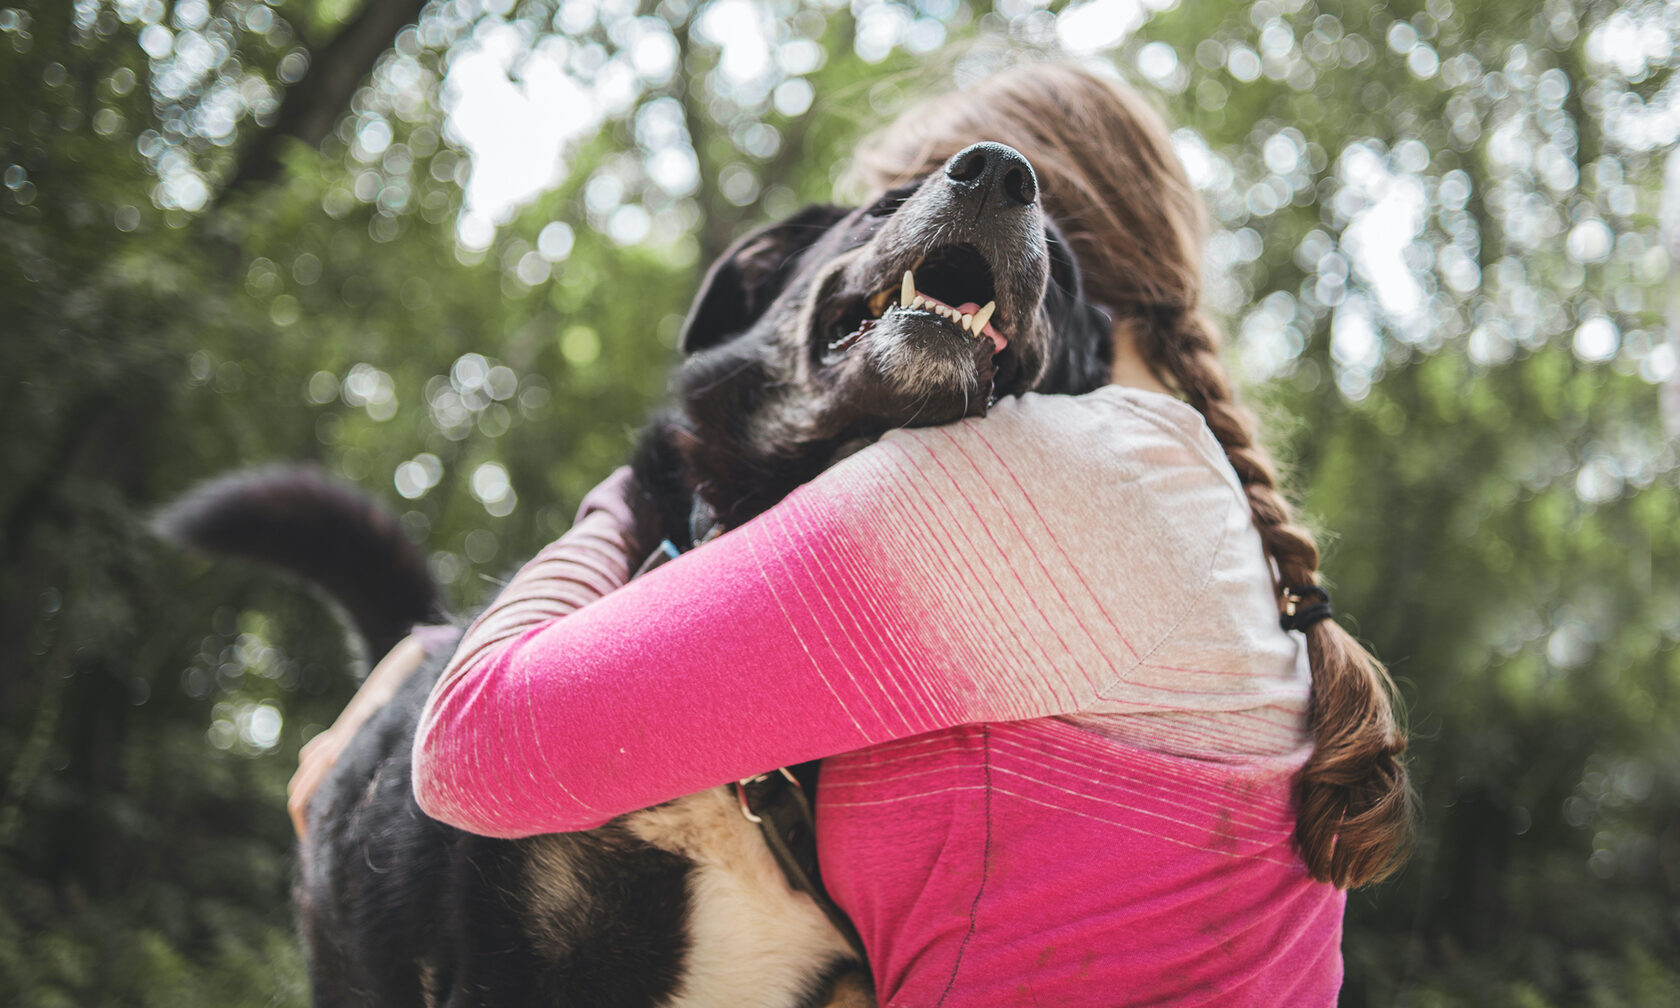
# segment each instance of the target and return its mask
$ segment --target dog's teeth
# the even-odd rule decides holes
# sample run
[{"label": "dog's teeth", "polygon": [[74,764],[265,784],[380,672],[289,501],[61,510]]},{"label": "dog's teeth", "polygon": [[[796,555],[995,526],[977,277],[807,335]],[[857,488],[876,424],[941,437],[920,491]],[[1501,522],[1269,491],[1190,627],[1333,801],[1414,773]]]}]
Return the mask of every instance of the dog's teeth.
[{"label": "dog's teeth", "polygon": [[909,308],[920,308],[924,303],[924,299],[918,294],[913,298],[909,304]]},{"label": "dog's teeth", "polygon": [[989,301],[986,305],[974,313],[972,331],[977,334],[982,333],[995,311],[996,307],[995,301]]},{"label": "dog's teeth", "polygon": [[903,275],[900,302],[901,305],[908,305],[915,296],[915,291],[914,280],[912,271],[906,270]]},{"label": "dog's teeth", "polygon": [[884,290],[871,298],[869,302],[869,306],[872,313],[878,317],[885,311],[889,297],[891,292]]},{"label": "dog's teeth", "polygon": [[[965,332],[973,331],[974,316],[970,314],[962,314],[959,319],[959,323]],[[977,331],[975,334],[978,335]]]}]

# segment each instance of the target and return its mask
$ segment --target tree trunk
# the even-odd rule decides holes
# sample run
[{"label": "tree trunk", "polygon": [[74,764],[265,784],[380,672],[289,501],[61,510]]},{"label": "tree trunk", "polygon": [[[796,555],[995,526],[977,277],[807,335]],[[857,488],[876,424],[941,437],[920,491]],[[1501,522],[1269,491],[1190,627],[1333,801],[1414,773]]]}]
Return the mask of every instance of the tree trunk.
[{"label": "tree trunk", "polygon": [[1668,156],[1665,169],[1660,217],[1660,232],[1668,259],[1671,278],[1667,309],[1668,318],[1667,333],[1668,346],[1674,359],[1674,368],[1661,391],[1661,411],[1665,429],[1670,439],[1680,439],[1680,148]]}]

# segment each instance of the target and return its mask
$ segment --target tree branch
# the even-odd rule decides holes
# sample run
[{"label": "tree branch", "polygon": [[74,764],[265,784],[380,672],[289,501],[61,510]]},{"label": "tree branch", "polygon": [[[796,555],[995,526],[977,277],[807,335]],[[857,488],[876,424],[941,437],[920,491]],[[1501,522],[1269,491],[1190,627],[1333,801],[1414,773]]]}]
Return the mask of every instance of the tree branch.
[{"label": "tree branch", "polygon": [[690,18],[671,28],[678,47],[678,66],[684,70],[673,81],[674,94],[682,108],[684,123],[696,160],[700,181],[694,198],[700,207],[698,239],[700,265],[703,269],[716,259],[728,246],[739,210],[720,201],[715,181],[718,166],[709,163],[707,142],[711,129],[707,124],[702,97],[699,93],[704,75],[699,70],[695,61]]},{"label": "tree branch", "polygon": [[359,12],[319,51],[311,51],[309,67],[301,78],[286,90],[274,123],[253,138],[240,157],[239,164],[218,198],[218,203],[243,189],[274,180],[280,172],[279,152],[286,139],[295,139],[315,148],[324,141],[381,55],[390,47],[399,31],[416,21],[427,0],[366,0]]}]

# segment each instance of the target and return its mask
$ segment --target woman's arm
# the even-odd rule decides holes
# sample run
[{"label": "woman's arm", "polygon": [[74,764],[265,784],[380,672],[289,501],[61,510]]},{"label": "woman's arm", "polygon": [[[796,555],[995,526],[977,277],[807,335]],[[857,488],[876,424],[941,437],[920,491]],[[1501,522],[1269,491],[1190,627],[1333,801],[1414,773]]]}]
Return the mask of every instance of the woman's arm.
[{"label": "woman's arm", "polygon": [[[1211,510],[1215,532],[1241,498],[1177,439],[1139,428],[1148,464],[1166,471],[1166,506],[1140,507],[1135,456],[1110,444],[1120,432],[1102,417],[1063,416],[1050,442],[1043,427],[1001,408],[985,421],[893,435],[840,464],[757,519],[559,621],[541,615],[541,558],[517,576],[498,606],[519,619],[488,614],[460,650],[429,702],[415,746],[415,788],[423,809],[437,818],[482,834],[514,836],[591,827],[622,813],[763,770],[959,724],[1138,707],[1130,684],[1114,689],[1153,649],[1203,584],[1219,539],[1198,512]],[[1170,467],[1203,471],[1200,479],[1174,479]],[[1183,689],[1161,699],[1179,704]]]},{"label": "woman's arm", "polygon": [[[561,567],[542,555],[520,572],[463,641],[424,713],[415,751],[415,793],[427,814],[475,832],[508,837],[591,827],[624,812],[761,770],[864,745],[877,735],[854,725],[846,700],[825,678],[834,655],[807,653],[806,639],[836,644],[868,628],[835,625],[828,612],[805,604],[835,590],[814,583],[818,566],[842,567],[827,528],[783,526],[782,516],[808,523],[815,515],[788,505],[661,568],[559,621],[543,615]],[[800,570],[786,567],[790,557],[804,557]]]}]

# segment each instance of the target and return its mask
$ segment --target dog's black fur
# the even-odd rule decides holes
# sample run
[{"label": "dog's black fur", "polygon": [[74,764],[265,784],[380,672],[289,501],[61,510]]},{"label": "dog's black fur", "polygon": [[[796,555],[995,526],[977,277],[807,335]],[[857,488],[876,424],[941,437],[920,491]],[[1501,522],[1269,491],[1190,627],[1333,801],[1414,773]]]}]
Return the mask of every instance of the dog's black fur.
[{"label": "dog's black fur", "polygon": [[[685,549],[711,529],[738,526],[841,457],[894,427],[940,423],[984,413],[992,399],[1029,390],[1082,393],[1108,380],[1108,321],[1081,298],[1077,266],[1041,210],[1031,166],[1010,148],[982,143],[963,151],[930,177],[860,210],[812,207],[738,241],[710,271],[687,319],[672,406],[649,425],[632,460],[638,484],[659,516],[660,534]],[[763,925],[820,935],[780,960],[732,961],[729,948],[701,948],[692,880],[705,868],[693,849],[649,838],[691,818],[718,815],[718,788],[579,833],[509,841],[473,836],[425,817],[411,797],[409,753],[419,712],[439,670],[434,662],[364,726],[313,800],[297,895],[317,1005],[586,1005],[604,1008],[715,1003],[799,1006],[872,1003],[866,971],[802,896],[782,887],[762,909]],[[388,515],[356,492],[301,469],[277,469],[212,482],[172,507],[161,522],[167,535],[200,548],[282,564],[325,587],[348,608],[371,654],[380,655],[414,624],[442,621],[443,605],[420,556]],[[997,301],[993,325],[1008,341],[1001,347],[930,310],[890,302],[911,269],[917,290],[953,307]],[[746,829],[736,840],[763,844]]]}]

